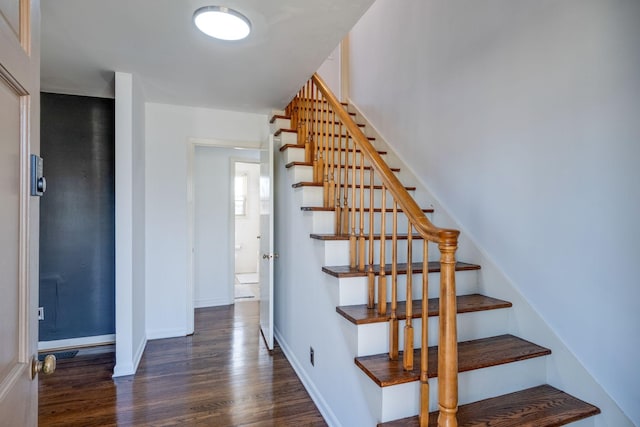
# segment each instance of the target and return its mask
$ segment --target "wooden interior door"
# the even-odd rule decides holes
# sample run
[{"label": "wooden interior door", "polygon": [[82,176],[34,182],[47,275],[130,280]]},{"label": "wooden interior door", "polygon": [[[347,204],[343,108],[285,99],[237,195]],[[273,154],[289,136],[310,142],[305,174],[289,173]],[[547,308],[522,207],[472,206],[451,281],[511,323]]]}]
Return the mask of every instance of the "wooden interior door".
[{"label": "wooden interior door", "polygon": [[0,0],[0,326],[0,426],[20,426],[31,427],[37,425],[37,382],[31,378],[32,357],[37,356],[38,250],[38,197],[30,197],[29,154],[39,152],[39,21],[32,18],[39,16],[39,4],[37,0]]}]

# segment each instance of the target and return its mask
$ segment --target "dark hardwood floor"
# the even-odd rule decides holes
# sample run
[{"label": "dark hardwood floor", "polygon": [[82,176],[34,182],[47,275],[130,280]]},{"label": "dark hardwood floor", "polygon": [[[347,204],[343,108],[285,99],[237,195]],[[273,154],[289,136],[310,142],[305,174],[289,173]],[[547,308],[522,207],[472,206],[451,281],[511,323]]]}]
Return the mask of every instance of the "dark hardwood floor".
[{"label": "dark hardwood floor", "polygon": [[278,346],[270,356],[259,334],[258,302],[243,302],[232,306],[216,307],[196,310],[196,331],[193,336],[149,341],[136,375],[112,379],[111,375],[115,359],[112,351],[77,356],[72,359],[60,360],[55,374],[49,377],[41,376],[39,390],[39,426],[169,426],[174,425],[199,426],[327,426],[320,414]]}]

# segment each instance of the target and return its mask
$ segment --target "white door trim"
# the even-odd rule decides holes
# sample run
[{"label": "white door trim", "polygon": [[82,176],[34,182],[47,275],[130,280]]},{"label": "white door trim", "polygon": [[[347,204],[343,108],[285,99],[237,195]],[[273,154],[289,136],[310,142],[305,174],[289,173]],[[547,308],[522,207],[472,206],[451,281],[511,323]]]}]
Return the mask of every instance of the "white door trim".
[{"label": "white door trim", "polygon": [[[185,313],[186,317],[186,333],[191,335],[194,331],[194,312],[195,308],[194,297],[194,244],[195,240],[194,233],[195,216],[194,203],[194,165],[195,147],[200,146],[226,148],[251,149],[260,150],[260,141],[240,141],[226,140],[210,138],[188,138],[187,143],[187,216],[188,220],[187,229],[188,236],[187,253],[186,301]],[[231,271],[234,271],[235,263],[232,255],[230,258]],[[229,203],[229,214],[234,216],[233,204]],[[234,238],[232,238],[229,253],[234,254],[233,247]],[[231,221],[232,226],[230,232],[234,237],[234,221]],[[232,178],[229,185],[233,184]],[[229,285],[232,286],[233,282]]]}]

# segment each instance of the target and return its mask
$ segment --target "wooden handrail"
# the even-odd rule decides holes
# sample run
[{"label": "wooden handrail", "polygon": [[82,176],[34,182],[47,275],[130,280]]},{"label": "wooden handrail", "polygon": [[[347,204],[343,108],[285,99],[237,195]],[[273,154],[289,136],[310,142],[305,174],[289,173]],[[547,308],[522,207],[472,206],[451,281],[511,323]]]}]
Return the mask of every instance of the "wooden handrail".
[{"label": "wooden handrail", "polygon": [[366,156],[389,191],[401,207],[403,212],[407,215],[419,235],[424,238],[439,244],[443,239],[449,241],[453,238],[457,239],[459,234],[458,230],[445,229],[434,226],[424,214],[422,210],[401,183],[366,137],[322,79],[318,74],[314,73],[312,80],[325,98],[360,149]]},{"label": "wooden handrail", "polygon": [[[412,293],[413,229],[423,239],[422,266],[421,354],[420,361],[420,427],[428,427],[429,394],[428,371],[428,242],[437,243],[441,255],[440,262],[439,342],[438,349],[438,404],[440,412],[438,423],[440,427],[457,427],[458,373],[455,267],[455,257],[459,231],[436,227],[430,221],[343,106],[319,76],[315,73],[286,109],[299,128],[298,143],[305,143],[305,160],[313,165],[313,181],[323,187],[324,208],[334,208],[336,234],[349,235],[350,267],[367,273],[368,308],[375,310],[374,235],[374,190],[380,190],[381,212],[379,247],[379,273],[377,279],[377,312],[382,315],[387,315],[386,236],[386,213],[392,213],[391,238],[391,294],[389,322],[389,358],[394,360],[399,358],[398,283],[398,213],[402,212],[408,220],[407,248],[406,317],[404,332],[403,366],[406,371],[414,368],[413,356]],[[365,188],[369,190],[369,237],[365,237]],[[366,167],[369,172],[369,185],[365,186],[365,161],[371,165]],[[368,269],[365,241],[369,239]],[[387,196],[391,196],[392,208],[387,209]],[[375,186],[374,173],[381,184]]]}]

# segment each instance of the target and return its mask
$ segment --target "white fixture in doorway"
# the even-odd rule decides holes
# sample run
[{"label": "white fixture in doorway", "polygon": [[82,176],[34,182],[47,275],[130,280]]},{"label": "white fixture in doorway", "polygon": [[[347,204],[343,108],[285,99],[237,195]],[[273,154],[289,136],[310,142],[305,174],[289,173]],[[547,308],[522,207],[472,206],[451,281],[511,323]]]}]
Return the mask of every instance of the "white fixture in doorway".
[{"label": "white fixture in doorway", "polygon": [[257,159],[253,161],[235,161],[233,165],[234,175],[234,193],[233,198],[235,227],[234,225],[235,271],[234,298],[236,302],[259,299],[258,271],[259,267],[259,242],[257,238],[260,233],[259,192],[260,166]]}]

